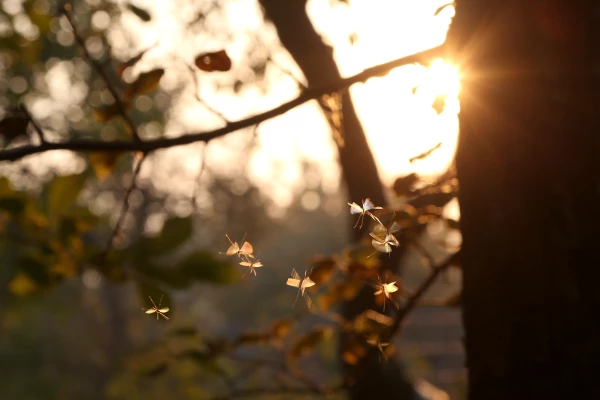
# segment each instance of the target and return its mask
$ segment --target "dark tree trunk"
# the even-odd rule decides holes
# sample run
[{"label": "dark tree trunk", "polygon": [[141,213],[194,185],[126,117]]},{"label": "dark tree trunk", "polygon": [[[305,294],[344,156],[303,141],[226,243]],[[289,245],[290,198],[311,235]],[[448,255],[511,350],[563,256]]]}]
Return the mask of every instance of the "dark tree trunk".
[{"label": "dark tree trunk", "polygon": [[457,0],[456,15],[448,39],[456,61],[462,64],[464,76],[461,92],[460,136],[457,157],[463,237],[464,307],[465,340],[469,378],[469,400],[589,399],[598,397],[598,376],[600,369],[600,183],[599,175],[600,145],[597,94],[600,88],[598,55],[599,7],[592,1]]},{"label": "dark tree trunk", "polygon": [[[309,87],[318,86],[342,79],[333,56],[333,49],[325,44],[314,28],[306,12],[306,0],[260,0],[268,18],[273,22],[283,45],[294,59],[306,78]],[[386,200],[375,162],[361,125],[356,113],[349,93],[342,93],[343,125],[345,146],[338,148],[340,163],[350,202],[359,202],[363,199],[371,198],[376,205],[386,205]],[[373,357],[366,358],[360,366],[360,371],[365,371],[355,381],[350,390],[350,398],[355,400],[378,398],[405,400],[414,398],[414,393],[410,384],[404,377],[402,369],[395,359],[385,363],[380,363],[377,354]],[[379,309],[375,304],[371,288],[366,289],[354,301],[344,304],[342,312],[346,318],[352,319],[367,309]],[[365,233],[366,229],[360,231],[356,229],[350,231],[352,240],[357,240]]]}]

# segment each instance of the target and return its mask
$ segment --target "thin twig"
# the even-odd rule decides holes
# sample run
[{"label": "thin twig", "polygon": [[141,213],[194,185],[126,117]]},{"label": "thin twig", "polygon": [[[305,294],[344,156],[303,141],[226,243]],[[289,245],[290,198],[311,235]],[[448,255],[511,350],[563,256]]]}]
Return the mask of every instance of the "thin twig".
[{"label": "thin twig", "polygon": [[196,100],[204,106],[208,110],[212,113],[219,117],[221,120],[227,124],[229,124],[228,120],[224,114],[214,108],[199,96],[200,85],[199,80],[197,76],[196,71],[193,67],[186,63],[185,64],[189,70],[192,75],[195,85],[194,93]]},{"label": "thin twig", "polygon": [[85,41],[81,34],[77,29],[72,10],[72,5],[67,1],[64,5],[63,12],[69,23],[73,31],[74,36],[89,62],[104,81],[107,88],[113,97],[119,113],[131,131],[132,136],[136,142],[141,142],[136,125],[128,114],[125,106],[119,95],[109,79],[108,75],[104,69],[90,54],[85,44]]},{"label": "thin twig", "polygon": [[109,142],[97,140],[75,140],[59,143],[46,143],[39,146],[28,145],[5,150],[0,152],[0,161],[14,161],[29,155],[41,153],[52,150],[93,151],[107,151],[132,152],[139,151],[146,153],[161,149],[190,144],[196,142],[207,141],[260,123],[285,113],[309,101],[320,97],[325,94],[341,91],[356,83],[364,82],[373,77],[382,76],[395,68],[410,64],[428,61],[434,58],[443,56],[443,45],[366,69],[359,74],[317,87],[309,88],[293,99],[265,112],[236,121],[230,123],[224,127],[204,132],[188,134],[182,134],[177,137],[152,139],[138,142],[117,141]]},{"label": "thin twig", "polygon": [[383,341],[388,342],[391,338],[399,329],[403,321],[406,317],[417,305],[424,294],[436,280],[440,273],[447,269],[454,263],[455,263],[460,254],[460,250],[432,269],[428,276],[407,300],[403,306],[395,316],[393,324],[387,334]]},{"label": "thin twig", "polygon": [[201,185],[201,181],[206,167],[206,160],[207,154],[208,142],[206,142],[202,148],[202,152],[200,156],[201,158],[199,170],[197,176],[193,194],[191,201],[193,207],[196,212],[198,211],[197,203],[197,199]]},{"label": "thin twig", "polygon": [[106,247],[100,258],[98,263],[100,267],[104,265],[113,246],[114,241],[117,236],[120,232],[122,225],[129,210],[129,199],[133,191],[136,187],[136,180],[141,170],[141,166],[146,159],[148,154],[144,154],[138,162],[132,173],[132,181],[125,194],[122,205],[119,217],[107,243]]},{"label": "thin twig", "polygon": [[37,133],[41,143],[43,144],[47,143],[45,139],[44,134],[41,128],[33,118],[29,111],[24,104],[20,105],[21,110],[25,113],[28,118],[30,122],[33,126]]}]

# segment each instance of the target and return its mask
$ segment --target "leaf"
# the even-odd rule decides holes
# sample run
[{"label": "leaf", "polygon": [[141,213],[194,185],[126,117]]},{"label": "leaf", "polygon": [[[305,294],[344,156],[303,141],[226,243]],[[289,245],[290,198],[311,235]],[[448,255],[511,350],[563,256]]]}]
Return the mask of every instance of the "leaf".
[{"label": "leaf", "polygon": [[439,94],[434,100],[432,104],[432,108],[435,110],[438,115],[442,113],[445,107],[445,101],[447,97],[447,95],[443,94]]},{"label": "leaf", "polygon": [[219,284],[228,284],[236,281],[239,277],[239,271],[234,265],[229,262],[224,262],[216,258],[214,254],[204,251],[200,251],[189,254],[177,264],[177,269],[187,276],[199,281],[209,282]]},{"label": "leaf", "polygon": [[38,285],[27,275],[24,273],[19,273],[8,283],[9,290],[14,294],[18,296],[25,296],[29,295],[33,293],[38,289]]},{"label": "leaf", "polygon": [[405,196],[411,192],[413,184],[417,182],[419,178],[417,174],[413,173],[396,179],[392,187],[397,196]]},{"label": "leaf", "polygon": [[435,12],[434,11],[434,16],[436,16],[440,14],[443,10],[450,6],[454,6],[454,3],[452,2],[450,3],[448,3],[437,8]]},{"label": "leaf", "polygon": [[424,152],[417,155],[409,159],[409,162],[412,163],[415,161],[427,158],[430,155],[436,150],[440,148],[442,146],[442,142],[439,142],[433,147]]},{"label": "leaf", "polygon": [[127,7],[127,8],[143,21],[145,22],[149,22],[151,20],[151,16],[148,12],[143,9],[136,6],[128,2]]},{"label": "leaf", "polygon": [[50,278],[48,274],[48,270],[44,262],[40,260],[41,256],[37,256],[34,254],[26,256],[20,257],[17,261],[17,266],[19,270],[27,275],[34,282],[38,285],[43,286],[50,284]]},{"label": "leaf", "polygon": [[222,72],[229,71],[232,66],[232,62],[224,49],[219,51],[215,52],[202,53],[195,58],[195,65],[201,70],[207,72],[213,72],[218,71]]},{"label": "leaf", "polygon": [[24,199],[15,196],[13,197],[6,197],[0,198],[0,209],[4,210],[14,215],[21,213],[25,207],[25,203]]},{"label": "leaf", "polygon": [[330,335],[331,331],[329,327],[318,327],[310,332],[300,337],[294,344],[291,350],[288,354],[289,359],[292,361],[313,351],[317,345]]},{"label": "leaf", "polygon": [[52,218],[56,218],[70,208],[77,199],[85,183],[85,176],[81,174],[74,175],[60,176],[54,179],[47,188],[47,209],[48,215]]},{"label": "leaf", "polygon": [[354,327],[355,331],[359,333],[370,334],[374,334],[378,335],[386,331],[393,323],[393,319],[386,315],[377,312],[373,310],[367,310],[356,317],[354,321]]},{"label": "leaf", "polygon": [[124,97],[125,101],[129,100],[136,96],[146,93],[154,91],[158,86],[160,80],[164,74],[164,69],[156,69],[148,72],[141,73],[135,81],[125,87],[124,92]]},{"label": "leaf", "polygon": [[[93,113],[95,118],[100,122],[106,122],[110,120],[115,117],[120,116],[121,114],[120,110],[116,103],[111,104],[94,110]],[[128,104],[125,104],[126,111],[132,107]]]},{"label": "leaf", "polygon": [[157,237],[155,237],[150,239],[150,249],[153,254],[160,254],[174,249],[183,244],[186,240],[190,238],[193,232],[193,222],[191,217],[181,218],[176,217],[166,220],[160,233]]},{"label": "leaf", "polygon": [[220,376],[227,376],[226,372],[218,363],[215,357],[211,354],[196,350],[191,350],[181,354],[180,357],[188,358],[195,362],[199,366],[206,371],[214,374]]},{"label": "leaf", "polygon": [[126,69],[133,66],[139,62],[145,54],[151,48],[149,48],[142,51],[135,56],[124,62],[119,65],[116,70],[116,74],[121,78],[123,74]]},{"label": "leaf", "polygon": [[291,319],[281,319],[274,322],[271,326],[270,331],[270,335],[277,338],[281,339],[286,336],[289,332],[294,321]]},{"label": "leaf", "polygon": [[331,257],[318,256],[313,259],[311,263],[312,267],[309,277],[316,284],[321,284],[329,281],[336,271],[337,264],[335,260]]},{"label": "leaf", "polygon": [[104,180],[113,173],[117,160],[122,154],[122,152],[93,152],[89,154],[89,161],[90,165],[94,171],[99,181],[103,181]]},{"label": "leaf", "polygon": [[27,128],[30,121],[25,113],[14,111],[16,112],[7,112],[6,116],[0,121],[0,134],[4,139],[5,145],[9,144],[15,139],[20,136],[27,136]]}]

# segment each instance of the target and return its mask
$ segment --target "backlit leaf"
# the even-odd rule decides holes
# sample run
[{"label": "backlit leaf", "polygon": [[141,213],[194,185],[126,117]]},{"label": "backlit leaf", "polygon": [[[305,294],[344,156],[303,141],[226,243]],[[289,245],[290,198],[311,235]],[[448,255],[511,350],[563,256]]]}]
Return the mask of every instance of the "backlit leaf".
[{"label": "backlit leaf", "polygon": [[97,177],[100,182],[104,180],[113,173],[117,160],[122,153],[120,152],[93,152],[89,154],[89,162]]},{"label": "backlit leaf", "polygon": [[151,15],[145,10],[130,3],[128,3],[127,8],[143,21],[148,23],[151,19]]},{"label": "backlit leaf", "polygon": [[393,189],[397,196],[405,196],[409,194],[412,190],[413,185],[418,181],[418,175],[414,173],[411,173],[403,177],[400,177],[396,179],[393,185]]},{"label": "backlit leaf", "polygon": [[164,74],[164,69],[156,69],[148,72],[141,73],[135,81],[125,87],[124,92],[124,97],[125,101],[129,100],[136,96],[146,93],[154,91],[158,86],[160,80]]},{"label": "backlit leaf", "polygon": [[38,289],[38,285],[25,273],[19,273],[8,283],[9,290],[14,294],[20,296],[26,296],[33,293]]},{"label": "backlit leaf", "polygon": [[48,214],[51,218],[55,218],[70,208],[74,204],[78,197],[80,192],[84,185],[85,181],[85,176],[81,174],[55,177],[47,188],[47,210]]},{"label": "backlit leaf", "polygon": [[309,276],[311,280],[317,284],[325,283],[334,275],[337,269],[337,265],[335,260],[331,257],[317,256],[311,261],[312,269]]},{"label": "backlit leaf", "polygon": [[440,14],[443,10],[450,6],[452,6],[455,4],[453,2],[446,4],[439,7],[438,7],[434,13],[434,16],[436,16]]},{"label": "backlit leaf", "polygon": [[220,71],[222,72],[230,70],[232,66],[232,62],[225,50],[221,50],[216,52],[203,53],[199,55],[195,59],[195,65],[201,70],[207,72],[211,72]]},{"label": "backlit leaf", "polygon": [[146,49],[137,54],[137,55],[122,63],[116,68],[116,72],[119,77],[122,77],[123,74],[126,69],[133,66],[138,63],[149,49]]},{"label": "backlit leaf", "polygon": [[[120,112],[119,108],[115,102],[113,104],[98,108],[93,111],[94,117],[100,122],[106,122],[115,117],[120,116]],[[126,109],[131,107],[130,106],[126,106]]]}]

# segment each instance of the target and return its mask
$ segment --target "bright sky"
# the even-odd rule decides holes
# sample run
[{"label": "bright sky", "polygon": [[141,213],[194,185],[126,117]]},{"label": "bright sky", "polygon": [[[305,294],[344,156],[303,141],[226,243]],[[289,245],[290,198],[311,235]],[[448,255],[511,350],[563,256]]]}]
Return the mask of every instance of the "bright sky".
[{"label": "bright sky", "polygon": [[[194,56],[202,52],[225,49],[232,59],[234,66],[231,72],[212,74],[198,73],[200,98],[231,121],[275,107],[299,94],[295,81],[278,67],[269,66],[265,72],[265,89],[249,84],[236,94],[232,89],[232,76],[252,76],[248,49],[257,49],[256,42],[262,43],[279,65],[298,77],[302,76],[290,57],[280,46],[274,28],[263,24],[257,0],[228,0],[224,9],[217,14],[208,14],[206,30],[190,31],[186,24],[196,18],[198,6],[212,3],[187,0],[158,1],[154,0],[136,0],[136,4],[152,12],[153,21],[144,25],[130,12],[123,12],[122,21],[106,32],[116,54],[124,59],[137,51],[156,45],[133,70],[134,74],[159,67],[167,70],[160,84],[166,90],[185,87],[168,116],[167,136],[207,130],[223,125],[223,121],[195,99],[196,88],[185,62],[192,65]],[[415,172],[428,175],[443,172],[453,157],[457,138],[458,76],[452,67],[439,60],[429,69],[413,65],[397,69],[389,74],[352,87],[351,94],[379,166],[382,178],[389,185],[397,176]],[[337,152],[328,124],[313,101],[259,126],[256,146],[250,149],[251,129],[210,142],[207,163],[211,171],[230,176],[247,176],[283,210],[306,184],[301,165],[302,160],[318,163],[322,175],[321,184],[326,193],[338,191],[340,172],[337,163]],[[450,6],[437,16],[432,15],[446,0],[349,0],[347,4],[331,0],[308,0],[308,10],[315,27],[335,50],[335,56],[343,76],[355,74],[368,67],[441,44],[454,11]],[[203,143],[157,152],[142,170],[142,176],[153,178],[158,189],[189,199],[193,194]],[[445,109],[439,116],[430,105],[438,94],[448,94]],[[435,146],[439,141],[444,145],[425,160],[410,163],[409,159]],[[61,64],[50,69],[49,74],[65,75],[63,88],[69,85],[68,69]],[[189,202],[182,201],[173,211],[183,214],[191,212]],[[348,39],[354,33],[357,39],[353,45]],[[96,16],[96,22],[107,18]],[[92,5],[98,0],[86,0]],[[115,0],[124,6],[125,0]],[[45,103],[56,103],[53,98]]]}]

